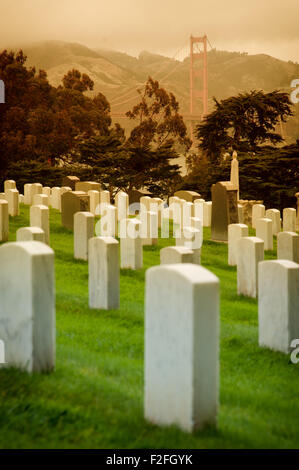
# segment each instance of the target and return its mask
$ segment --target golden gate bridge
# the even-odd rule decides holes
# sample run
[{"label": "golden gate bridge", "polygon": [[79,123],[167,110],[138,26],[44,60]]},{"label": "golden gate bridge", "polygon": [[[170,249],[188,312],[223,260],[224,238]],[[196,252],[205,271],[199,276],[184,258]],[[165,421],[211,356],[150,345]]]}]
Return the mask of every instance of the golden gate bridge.
[{"label": "golden gate bridge", "polygon": [[[189,112],[181,113],[185,120],[190,122],[190,130],[192,136],[193,132],[193,122],[202,120],[203,116],[208,113],[208,68],[207,59],[208,45],[212,47],[206,35],[202,36],[193,36],[191,35],[187,45],[185,44],[178,50],[172,58],[176,62],[171,70],[169,70],[169,64],[163,64],[161,68],[156,71],[153,78],[163,85],[168,78],[176,72],[181,65],[183,59],[190,55],[189,78]],[[111,117],[114,119],[128,119],[125,112],[122,111],[123,106],[137,100],[139,96],[137,93],[137,88],[133,87],[116,97],[110,101],[111,107]],[[188,47],[188,53],[186,50]]]}]

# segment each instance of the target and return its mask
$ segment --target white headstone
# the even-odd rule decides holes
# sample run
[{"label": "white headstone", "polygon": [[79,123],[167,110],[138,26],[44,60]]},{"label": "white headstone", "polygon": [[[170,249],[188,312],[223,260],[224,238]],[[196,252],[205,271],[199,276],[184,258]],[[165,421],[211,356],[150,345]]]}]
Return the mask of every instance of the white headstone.
[{"label": "white headstone", "polygon": [[185,201],[182,203],[183,215],[183,228],[192,226],[192,224],[191,220],[194,216],[195,211],[194,210],[194,204],[190,202]]},{"label": "white headstone", "polygon": [[217,421],[219,386],[219,279],[205,268],[192,264],[172,264],[152,267],[146,273],[145,342],[145,418],[158,425],[177,425],[184,430],[189,432],[207,425],[216,425]]},{"label": "white headstone", "polygon": [[236,266],[237,264],[238,250],[238,240],[242,237],[248,237],[248,226],[244,224],[232,224],[228,225],[228,265],[232,266]]},{"label": "white headstone", "polygon": [[239,163],[237,157],[237,153],[238,152],[234,151],[232,156],[231,165],[230,180],[231,182],[237,190],[237,200],[239,200],[240,199],[239,194]]},{"label": "white headstone", "polygon": [[296,210],[292,208],[285,208],[283,211],[283,231],[292,232],[296,232]]},{"label": "white headstone", "polygon": [[261,218],[265,218],[265,206],[262,204],[254,204],[252,207],[252,227],[255,228],[256,228],[256,223],[257,219]]},{"label": "white headstone", "polygon": [[37,227],[22,227],[17,230],[16,235],[16,240],[20,242],[23,241],[38,241],[44,243],[45,243],[45,234],[43,230],[41,228]]},{"label": "white headstone", "polygon": [[51,191],[51,193],[50,204],[53,209],[60,210],[60,187],[53,187]]},{"label": "white headstone", "polygon": [[59,211],[61,212],[62,209],[61,200],[62,195],[67,192],[72,192],[72,188],[67,186],[62,186],[64,187],[59,188],[59,190],[56,195],[57,206]]},{"label": "white headstone", "polygon": [[96,227],[96,235],[106,237],[113,237],[117,236],[117,229],[118,225],[117,220],[117,208],[110,204],[106,204],[103,206],[101,206],[101,210],[102,214],[101,219],[97,222]]},{"label": "white headstone", "polygon": [[34,183],[31,185],[30,192],[31,196],[30,201],[30,205],[32,205],[34,200],[34,196],[37,194],[42,194],[42,188],[43,188],[42,184],[38,183]]},{"label": "white headstone", "polygon": [[96,209],[96,215],[102,215],[105,207],[108,205],[110,205],[110,193],[108,190],[104,190],[99,192],[99,205]]},{"label": "white headstone", "polygon": [[189,263],[193,263],[193,259],[194,251],[189,248],[182,246],[168,246],[170,247],[165,247],[160,250],[160,264],[168,264]]},{"label": "white headstone", "polygon": [[116,194],[115,199],[115,205],[117,208],[117,215],[118,221],[119,221],[128,217],[129,198],[127,193],[121,191]]},{"label": "white headstone", "polygon": [[74,216],[74,258],[83,260],[88,261],[88,247],[89,239],[94,236],[94,215],[89,212],[77,212]]},{"label": "white headstone", "polygon": [[24,204],[29,205],[31,205],[31,192],[32,184],[30,183],[26,183],[24,186]]},{"label": "white headstone", "polygon": [[49,209],[47,206],[41,205],[34,205],[30,207],[30,226],[33,227],[33,226],[41,228],[44,231],[45,235],[45,243],[49,245],[50,239],[49,217]]},{"label": "white headstone", "polygon": [[140,212],[145,211],[150,211],[151,198],[148,196],[142,196],[139,201],[140,205]]},{"label": "white headstone", "polygon": [[277,235],[281,230],[281,224],[280,211],[276,209],[269,209],[267,210],[266,211],[266,218],[268,218],[272,220],[273,235]]},{"label": "white headstone", "polygon": [[243,295],[249,297],[256,298],[258,293],[258,265],[264,258],[264,241],[256,237],[241,237],[238,241],[237,272],[237,290],[239,295]]},{"label": "white headstone", "polygon": [[204,205],[205,200],[203,199],[195,199],[194,202],[194,215],[195,217],[200,219],[202,222],[203,223]]},{"label": "white headstone", "polygon": [[288,232],[284,231],[279,233],[277,237],[277,258],[292,261],[299,264],[299,235],[294,232]]},{"label": "white headstone", "polygon": [[90,308],[101,309],[119,309],[119,279],[120,275],[119,268],[119,244],[117,240],[111,237],[94,237],[89,240],[88,262],[89,268],[89,304]]},{"label": "white headstone", "polygon": [[242,204],[238,204],[238,215],[239,223],[243,224],[244,222],[244,208]]},{"label": "white headstone", "polygon": [[131,269],[135,270],[142,269],[143,265],[143,256],[142,241],[140,235],[141,223],[138,219],[132,218],[134,219],[124,219],[121,221],[120,238],[121,264],[121,268]]},{"label": "white headstone", "polygon": [[100,192],[96,190],[90,190],[89,189],[88,194],[90,198],[90,212],[94,215],[100,215]]},{"label": "white headstone", "polygon": [[177,196],[173,196],[169,197],[168,206],[169,204],[169,218],[172,219],[174,218],[174,210],[172,209],[176,208],[177,204],[181,201],[180,200]]},{"label": "white headstone", "polygon": [[16,367],[31,372],[48,372],[54,369],[55,361],[55,297],[54,274],[54,252],[46,244],[34,241],[3,244],[0,248],[0,264],[2,268],[0,272],[0,338],[5,342],[5,358],[8,366]]},{"label": "white headstone", "polygon": [[0,199],[0,242],[4,242],[8,240],[9,232],[9,218],[8,207],[8,203],[5,199]]},{"label": "white headstone", "polygon": [[13,180],[5,180],[4,183],[4,193],[5,193],[10,189],[17,189],[16,186],[16,182]]},{"label": "white headstone", "polygon": [[267,250],[273,250],[273,224],[272,219],[264,218],[258,218],[256,221],[256,236],[264,241],[264,249]]},{"label": "white headstone", "polygon": [[15,216],[19,215],[19,191],[16,189],[8,189],[6,193],[6,195],[8,203],[8,207],[9,215],[11,216]]},{"label": "white headstone", "polygon": [[156,245],[158,240],[158,215],[156,212],[146,211],[141,211],[140,215],[141,227],[140,232],[142,241],[142,245]]},{"label": "white headstone", "polygon": [[291,340],[299,338],[299,265],[287,260],[273,260],[260,263],[259,268],[259,299],[258,304],[259,308],[258,312],[259,324],[259,345],[268,347],[268,348],[285,353],[290,353]]},{"label": "white headstone", "polygon": [[49,204],[50,202],[51,192],[51,188],[49,187],[43,187],[42,190],[42,194],[43,194],[47,195],[49,199]]},{"label": "white headstone", "polygon": [[33,205],[42,205],[49,206],[49,197],[45,194],[35,194],[33,198]]},{"label": "white headstone", "polygon": [[203,226],[206,227],[211,227],[212,209],[212,202],[210,201],[206,201],[208,202],[204,202],[203,209]]},{"label": "white headstone", "polygon": [[152,198],[150,202],[150,211],[152,212],[156,212],[158,216],[158,228],[161,228],[162,224],[162,218],[163,206],[164,204],[162,199],[160,198]]}]

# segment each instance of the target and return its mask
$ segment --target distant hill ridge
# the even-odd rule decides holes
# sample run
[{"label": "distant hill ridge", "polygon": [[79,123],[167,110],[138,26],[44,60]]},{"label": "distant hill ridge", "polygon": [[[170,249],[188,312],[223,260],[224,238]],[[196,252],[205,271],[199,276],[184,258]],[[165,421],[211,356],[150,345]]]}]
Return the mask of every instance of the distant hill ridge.
[{"label": "distant hill ridge", "polygon": [[[28,58],[27,65],[46,70],[50,83],[57,86],[67,71],[74,68],[88,74],[95,83],[95,92],[100,91],[106,95],[108,100],[112,102],[112,109],[118,112],[124,112],[131,108],[137,101],[137,92],[134,100],[134,90],[142,85],[149,76],[162,81],[164,87],[175,94],[180,104],[181,112],[189,112],[189,58],[179,62],[171,58],[145,51],[141,52],[138,58],[125,53],[112,50],[100,49],[92,49],[81,44],[58,41],[46,41],[26,45],[22,48]],[[221,99],[246,91],[254,89],[262,89],[267,92],[276,89],[290,90],[290,83],[295,78],[299,78],[299,64],[280,60],[265,54],[249,55],[245,53],[211,50],[208,54],[208,77],[209,105],[212,106],[212,96]],[[299,112],[297,104],[296,111],[296,118],[291,120],[287,130],[292,138],[299,137]]]}]

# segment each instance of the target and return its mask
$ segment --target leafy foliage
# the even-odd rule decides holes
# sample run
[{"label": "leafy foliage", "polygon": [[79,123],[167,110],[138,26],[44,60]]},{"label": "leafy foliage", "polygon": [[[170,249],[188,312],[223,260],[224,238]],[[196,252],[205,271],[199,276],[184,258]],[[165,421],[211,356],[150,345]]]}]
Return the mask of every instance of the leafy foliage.
[{"label": "leafy foliage", "polygon": [[283,92],[275,91],[268,93],[254,90],[248,93],[241,94],[218,102],[214,97],[215,106],[215,110],[209,114],[204,118],[202,123],[197,126],[195,133],[199,141],[199,148],[210,160],[219,161],[223,152],[236,150],[247,151],[256,151],[259,145],[269,142],[275,145],[282,142],[283,138],[275,130],[280,121],[285,122],[289,116],[292,116],[291,105],[288,94]]},{"label": "leafy foliage", "polygon": [[37,169],[43,161],[45,169],[58,158],[69,158],[68,154],[76,149],[79,138],[87,138],[94,135],[107,135],[111,124],[110,111],[110,105],[104,96],[100,93],[93,98],[86,97],[82,92],[93,89],[93,81],[85,74],[81,75],[79,71],[73,70],[66,74],[61,85],[56,88],[49,84],[46,73],[42,71],[36,72],[35,68],[25,68],[26,57],[22,51],[15,53],[4,50],[0,55],[0,78],[5,82],[6,96],[6,103],[0,106],[0,144],[1,148],[0,161],[0,178],[3,180],[14,164],[24,165],[26,161],[37,161]]},{"label": "leafy foliage", "polygon": [[187,135],[187,129],[182,116],[178,113],[179,109],[179,105],[175,97],[172,93],[168,93],[165,89],[160,87],[159,82],[149,77],[143,90],[138,90],[142,101],[125,114],[131,119],[138,120],[138,125],[132,130],[127,144],[142,148],[150,147],[154,149],[158,149],[164,146],[171,147],[177,143],[183,146],[186,150],[191,146],[191,142]]},{"label": "leafy foliage", "polygon": [[[298,192],[299,184],[299,141],[295,144],[278,148],[267,146],[261,147],[255,154],[250,154],[243,152],[238,154],[239,166],[240,188],[240,195],[241,199],[263,200],[267,208],[278,208],[282,210],[285,207],[296,207],[296,201],[294,194]],[[189,158],[188,165],[189,171],[182,184],[184,188],[198,191],[206,199],[211,199],[210,189],[212,184],[218,181],[228,180],[230,176],[230,158],[225,158],[217,163],[210,161],[205,156],[193,155]]]}]

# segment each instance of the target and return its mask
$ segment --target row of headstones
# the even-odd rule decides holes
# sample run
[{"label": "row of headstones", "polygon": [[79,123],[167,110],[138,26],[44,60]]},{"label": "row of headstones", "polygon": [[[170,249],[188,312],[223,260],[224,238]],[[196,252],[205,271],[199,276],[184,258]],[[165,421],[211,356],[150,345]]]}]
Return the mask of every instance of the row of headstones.
[{"label": "row of headstones", "polygon": [[[206,202],[200,199],[192,203],[177,197],[171,197],[169,200],[169,207],[164,207],[167,206],[161,198],[151,198],[147,196],[141,197],[139,203],[129,204],[129,195],[122,191],[118,192],[115,197],[115,205],[110,204],[110,195],[108,191],[101,191],[91,190],[86,193],[77,191],[62,195],[62,225],[69,229],[73,229],[73,217],[76,212],[85,211],[89,211],[95,215],[105,215],[108,211],[118,222],[137,212],[141,213],[148,212],[154,212],[158,214],[158,229],[163,226],[162,219],[174,219],[174,223],[182,223],[183,213],[185,213],[187,217],[189,213],[195,216],[200,211],[204,226],[210,226],[211,222],[211,202]],[[203,207],[199,209],[200,205]]]},{"label": "row of headstones", "polygon": [[[62,202],[65,198],[67,202],[87,195],[90,199],[94,215],[101,212],[105,224],[101,223],[100,233],[105,236],[122,236],[117,230],[117,222],[125,221],[124,217],[128,215],[128,195],[123,192],[118,193],[115,200],[116,206],[110,205],[110,195],[108,191],[89,190],[89,188],[99,183],[87,182],[78,183],[88,192],[74,191],[67,187],[58,188],[43,188],[41,184],[37,183],[25,185],[26,202],[35,204],[30,208],[30,227],[24,227],[17,232],[17,240],[35,240],[49,242],[49,200],[52,206],[61,210]],[[163,219],[168,222],[170,216],[178,226],[178,236],[177,243],[183,246],[184,242],[181,238],[181,233],[186,227],[186,233],[191,226],[191,235],[187,234],[188,239],[196,237],[199,241],[199,233],[195,233],[201,226],[199,219],[209,221],[211,216],[211,203],[207,203],[203,200],[196,200],[194,204],[177,197],[171,198],[170,202],[171,208],[165,208],[162,199],[145,197],[140,199],[139,209],[141,208],[139,217],[140,221],[142,244],[147,245],[157,244],[158,230],[161,226]],[[9,221],[6,201],[1,199],[0,214],[0,241],[8,241],[8,225]],[[6,191],[15,191],[15,182],[9,179],[4,185]],[[86,220],[81,231],[90,233],[90,221],[88,228]],[[165,231],[165,236],[169,236],[169,226],[165,225],[168,231]],[[68,212],[68,204],[66,203],[64,212]],[[76,240],[85,238],[80,235]],[[85,214],[90,217],[90,213]],[[135,225],[137,229],[137,219]]]},{"label": "row of headstones", "polygon": [[[36,240],[49,244],[50,242],[49,213],[49,208],[44,205],[32,205],[30,208],[30,227],[24,227],[20,228],[17,232],[17,240],[20,241]],[[9,234],[9,216],[8,203],[5,199],[0,199],[0,242],[4,242],[8,240]]]},{"label": "row of headstones", "polygon": [[[203,222],[203,226],[211,226],[211,221],[212,203],[199,199],[195,200],[196,197],[200,195],[191,191],[180,191],[176,193],[187,199],[185,199],[175,196],[169,199],[169,205],[173,207],[173,211],[169,208],[164,208],[164,202],[159,198],[142,197],[139,204],[129,210],[129,199],[127,194],[121,191],[115,196],[115,206],[110,205],[110,195],[109,191],[101,191],[101,187],[100,183],[92,182],[81,182],[75,177],[65,177],[65,184],[70,184],[70,186],[57,187],[52,188],[48,187],[44,187],[39,183],[29,183],[24,185],[24,196],[19,194],[17,190],[15,181],[11,180],[6,180],[4,184],[4,193],[0,193],[0,199],[8,200],[8,215],[15,216],[19,214],[19,202],[29,205],[42,205],[56,209],[62,212],[62,224],[68,228],[73,229],[73,217],[75,213],[82,210],[89,211],[95,215],[103,215],[103,210],[108,206],[108,212],[112,213],[116,212],[115,216],[118,221],[128,217],[131,210],[135,214],[135,209],[139,210],[139,206],[149,212],[156,212],[158,215],[158,227],[161,228],[162,224],[162,220],[173,219],[175,224],[180,224],[186,226],[190,226],[190,220],[186,220],[192,216],[200,217]],[[187,201],[191,197],[195,204]],[[114,230],[111,229],[111,236],[114,236]],[[148,214],[146,217],[151,218],[152,214]],[[111,228],[115,226],[111,223]],[[150,237],[154,239],[157,237]]]},{"label": "row of headstones", "polygon": [[[158,232],[157,228],[158,214],[145,211],[141,213],[140,219],[136,218],[128,218],[120,220],[120,228],[119,235],[120,239],[121,263],[121,268],[141,269],[143,264],[143,255],[142,246],[151,244],[152,245],[157,243]],[[177,247],[166,247],[160,251],[162,264],[180,262],[181,256],[185,259],[191,259],[189,255],[192,255],[193,262],[200,264],[202,240],[203,240],[202,223],[200,219],[195,217],[191,219],[194,226],[186,227],[178,233],[181,236],[176,238]],[[94,237],[94,232],[98,233],[102,236],[115,238],[115,233],[110,233],[109,225],[115,226],[115,217],[110,225],[103,218],[95,225],[95,219],[93,214],[89,212],[77,212],[74,216],[74,256],[76,259],[87,260],[89,251],[89,240]],[[153,232],[153,226],[157,229]],[[147,217],[142,217],[144,213]],[[115,212],[110,215],[115,215]]]},{"label": "row of headstones", "polygon": [[[195,264],[164,264],[148,269],[146,275],[145,323],[145,417],[156,424],[178,424],[183,430],[191,431],[209,424],[215,425],[217,421],[219,389],[219,279],[206,269]],[[0,338],[4,340],[7,364],[31,372],[51,371],[55,368],[55,300],[54,277],[54,252],[46,245],[39,242],[17,242],[4,244],[0,248],[0,263],[2,267],[0,274]],[[285,260],[261,262],[259,266],[259,344],[285,353],[289,353],[291,340],[299,337],[299,265]],[[93,237],[89,242],[89,304],[92,309],[119,308],[118,251],[119,243],[111,237]]]},{"label": "row of headstones", "polygon": [[[237,286],[238,294],[254,298],[258,297],[259,273],[259,265],[264,259],[265,241],[261,238],[252,236],[248,237],[248,227],[243,224],[231,224],[228,228],[229,237],[228,246],[228,264],[232,266],[237,266]],[[298,265],[299,261],[299,235],[294,232],[280,232],[277,236],[277,254],[278,260],[284,260]]]},{"label": "row of headstones", "polygon": [[[275,209],[270,209],[266,212],[262,201],[258,201],[238,200],[238,187],[230,181],[225,181],[214,184],[211,189],[212,195],[212,205],[211,238],[215,241],[222,241],[226,242],[228,239],[228,225],[235,223],[242,223],[255,227],[258,219],[271,219],[273,222],[273,229],[274,233],[278,233],[281,229],[280,212]],[[299,231],[299,193],[296,193],[298,211],[296,221],[296,210],[293,208],[285,208],[283,212],[283,227],[284,231],[295,231],[297,225]],[[266,225],[268,221],[264,220],[263,225]]]},{"label": "row of headstones", "polygon": [[[255,204],[252,209],[252,227],[257,228],[260,219],[264,220],[264,225],[270,225],[269,219],[272,222],[272,235],[277,235],[281,230],[281,220],[280,211],[276,209],[270,209],[266,210],[264,204]],[[283,231],[292,232],[296,232],[296,209],[292,208],[283,208],[283,225],[282,227]],[[267,223],[265,220],[267,218]]]}]

